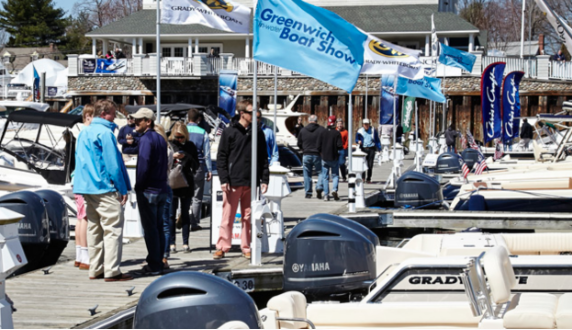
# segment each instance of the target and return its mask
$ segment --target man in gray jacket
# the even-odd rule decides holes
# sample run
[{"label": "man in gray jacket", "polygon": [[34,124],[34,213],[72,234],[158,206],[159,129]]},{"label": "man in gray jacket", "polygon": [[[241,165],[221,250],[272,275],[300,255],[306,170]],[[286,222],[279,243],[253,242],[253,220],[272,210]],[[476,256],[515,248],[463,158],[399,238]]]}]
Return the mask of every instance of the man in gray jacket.
[{"label": "man in gray jacket", "polygon": [[321,177],[322,168],[320,152],[318,145],[321,135],[325,130],[324,128],[317,124],[317,115],[312,115],[308,118],[309,124],[301,130],[298,136],[298,146],[303,152],[303,162],[304,184],[305,192],[308,199],[312,197],[312,174],[315,169],[319,174],[316,189],[317,198],[321,199],[323,189]]}]

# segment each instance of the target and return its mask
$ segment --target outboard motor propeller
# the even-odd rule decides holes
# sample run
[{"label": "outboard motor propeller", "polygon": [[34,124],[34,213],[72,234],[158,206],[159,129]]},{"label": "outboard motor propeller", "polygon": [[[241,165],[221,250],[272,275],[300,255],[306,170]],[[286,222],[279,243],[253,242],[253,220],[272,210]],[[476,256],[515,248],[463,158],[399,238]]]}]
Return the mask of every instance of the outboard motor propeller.
[{"label": "outboard motor propeller", "polygon": [[397,185],[395,193],[395,201],[394,203],[396,207],[403,207],[407,205],[415,207],[424,206],[432,203],[436,203],[434,207],[440,206],[436,202],[443,201],[443,194],[439,183],[436,179],[425,174],[413,171],[408,171],[401,176],[397,181]]},{"label": "outboard motor propeller", "polygon": [[446,152],[439,155],[436,165],[435,173],[441,174],[446,173],[461,173],[461,165],[459,161],[459,156],[456,154],[450,152]]},{"label": "outboard motor propeller", "polygon": [[69,222],[66,202],[60,194],[52,190],[39,190],[34,192],[44,199],[45,204],[47,211],[49,220],[50,242],[48,249],[46,251],[40,267],[43,267],[55,264],[58,260],[69,241]]},{"label": "outboard motor propeller", "polygon": [[24,217],[18,225],[19,236],[25,255],[29,263],[16,271],[14,275],[22,274],[41,267],[45,253],[48,248],[50,241],[48,216],[43,198],[31,191],[18,191],[0,197],[0,206],[24,215]]},{"label": "outboard motor propeller", "polygon": [[246,293],[234,285],[225,280],[212,275],[198,272],[185,271],[173,273],[160,277],[149,285],[142,293],[136,308],[133,324],[133,329],[215,329],[230,321],[242,321],[251,329],[261,329],[262,325],[254,300]]},{"label": "outboard motor propeller", "polygon": [[369,238],[343,224],[317,218],[310,218],[295,226],[288,236],[286,242],[285,250],[283,287],[285,291],[295,290],[314,297],[338,293],[347,293],[351,291],[361,291],[367,289],[376,276],[376,248]]}]

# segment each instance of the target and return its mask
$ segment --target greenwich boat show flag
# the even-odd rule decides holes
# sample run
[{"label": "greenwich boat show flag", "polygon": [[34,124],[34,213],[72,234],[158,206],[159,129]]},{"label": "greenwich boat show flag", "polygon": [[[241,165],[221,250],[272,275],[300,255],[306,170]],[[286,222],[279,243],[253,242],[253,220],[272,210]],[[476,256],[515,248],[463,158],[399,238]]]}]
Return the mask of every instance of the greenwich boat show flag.
[{"label": "greenwich boat show flag", "polygon": [[161,24],[201,24],[212,28],[230,32],[245,33],[249,33],[249,29],[251,9],[246,6],[236,3],[230,0],[162,0],[161,11]]},{"label": "greenwich boat show flag", "polygon": [[501,89],[503,77],[503,74],[506,64],[505,62],[495,62],[497,63],[490,64],[483,72],[481,80],[481,92],[482,114],[482,118],[484,141],[486,143],[496,138],[500,138],[502,129],[501,116]]},{"label": "greenwich boat show flag", "polygon": [[422,98],[428,99],[436,102],[443,103],[446,101],[445,97],[441,90],[441,79],[426,76],[422,79],[414,80],[401,77],[398,77],[396,94]]},{"label": "greenwich boat show flag", "polygon": [[566,47],[569,51],[572,51],[572,30],[564,20],[561,16],[556,13],[545,0],[535,0],[538,6],[545,16],[558,35],[561,41],[565,43]]},{"label": "greenwich boat show flag", "polygon": [[363,44],[368,37],[354,26],[332,12],[299,0],[259,0],[256,7],[253,29],[254,36],[253,49],[253,56],[256,60],[298,72],[325,82],[349,92],[353,90],[359,76],[363,62],[364,52]]},{"label": "greenwich boat show flag", "polygon": [[521,71],[512,71],[504,78],[503,87],[502,109],[503,117],[503,140],[505,143],[519,136],[520,120],[519,121],[521,106],[519,96],[519,85],[521,80],[525,73]]},{"label": "greenwich boat show flag", "polygon": [[439,62],[445,65],[459,68],[469,72],[472,72],[473,67],[476,60],[476,56],[470,53],[459,50],[440,43],[441,51],[439,58]]},{"label": "greenwich boat show flag", "polygon": [[364,61],[361,72],[363,74],[399,75],[414,80],[423,78],[424,74],[423,66],[419,60],[419,51],[406,48],[395,45],[375,37],[371,35],[367,34],[367,39],[364,44]]}]

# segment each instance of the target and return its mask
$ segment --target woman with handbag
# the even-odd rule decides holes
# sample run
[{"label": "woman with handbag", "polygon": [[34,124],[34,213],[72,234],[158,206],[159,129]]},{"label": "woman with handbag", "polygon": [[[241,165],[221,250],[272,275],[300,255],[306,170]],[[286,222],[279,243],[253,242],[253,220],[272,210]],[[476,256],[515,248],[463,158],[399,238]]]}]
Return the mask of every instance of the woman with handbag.
[{"label": "woman with handbag", "polygon": [[[173,192],[169,185],[168,199],[167,198],[163,212],[163,224],[165,239],[165,246],[164,253],[163,257],[164,269],[169,269],[168,259],[170,256],[170,252],[176,253],[175,242],[175,227],[171,220],[171,205],[173,197]],[[163,137],[167,144],[168,164],[168,169],[167,178],[169,178],[172,166],[173,168],[174,158],[173,159],[174,152],[172,147],[170,144],[164,128],[161,124],[155,124],[155,131]]]},{"label": "woman with handbag", "polygon": [[193,177],[199,166],[198,153],[194,144],[189,141],[188,131],[184,123],[178,121],[172,128],[169,140],[174,152],[174,163],[169,176],[169,183],[173,191],[173,196],[171,208],[171,226],[175,225],[179,203],[181,203],[181,215],[183,242],[183,252],[190,252],[189,244],[190,220],[190,208],[192,201],[192,197],[194,194],[194,182]]}]

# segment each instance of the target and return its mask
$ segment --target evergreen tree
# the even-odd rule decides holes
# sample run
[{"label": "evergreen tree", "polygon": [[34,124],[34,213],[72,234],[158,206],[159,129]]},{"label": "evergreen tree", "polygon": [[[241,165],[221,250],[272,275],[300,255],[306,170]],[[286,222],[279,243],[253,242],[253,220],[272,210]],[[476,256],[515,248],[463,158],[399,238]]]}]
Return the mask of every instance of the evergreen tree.
[{"label": "evergreen tree", "polygon": [[65,14],[63,9],[54,7],[52,0],[6,0],[1,2],[2,6],[2,10],[0,10],[0,27],[11,35],[8,42],[7,46],[45,46],[52,42],[57,44],[64,35],[67,22],[64,16]]},{"label": "evergreen tree", "polygon": [[69,23],[66,29],[66,33],[65,38],[62,39],[62,46],[58,49],[65,54],[80,54],[88,52],[91,53],[91,46],[92,42],[91,38],[84,36],[92,30],[92,27],[89,18],[89,13],[82,11],[75,15],[75,17],[69,16],[67,19]]}]

